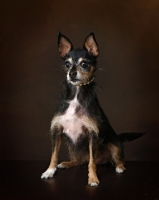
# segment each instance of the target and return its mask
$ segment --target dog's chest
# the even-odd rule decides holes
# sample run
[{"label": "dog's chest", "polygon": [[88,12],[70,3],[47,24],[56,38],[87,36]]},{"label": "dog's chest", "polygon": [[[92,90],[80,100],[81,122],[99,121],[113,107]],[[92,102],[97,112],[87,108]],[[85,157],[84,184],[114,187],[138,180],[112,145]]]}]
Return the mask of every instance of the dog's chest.
[{"label": "dog's chest", "polygon": [[64,114],[59,114],[55,115],[51,123],[51,130],[55,130],[54,129],[59,127],[59,129],[71,139],[73,143],[76,143],[81,135],[85,135],[84,136],[88,135],[88,133],[92,133],[92,132],[98,135],[99,129],[98,131],[98,126],[95,120],[91,117],[86,109],[81,105],[80,104],[77,98],[77,95],[75,95],[74,99],[69,102],[69,105],[67,109]]},{"label": "dog's chest", "polygon": [[86,110],[83,106],[82,107],[78,101],[77,96],[76,94],[76,96],[73,100],[69,102],[69,106],[66,111],[63,115],[59,115],[59,114],[54,117],[51,124],[51,130],[54,130],[55,127],[59,127],[62,131],[65,134],[71,139],[73,143],[75,143],[79,140],[77,139],[82,135],[86,136],[88,133],[92,133],[93,132],[96,134],[98,134],[98,127],[96,123],[88,114]]},{"label": "dog's chest", "polygon": [[80,135],[84,133],[83,128],[85,126],[87,126],[87,124],[85,124],[85,119],[88,118],[86,115],[85,109],[80,105],[77,99],[78,98],[74,98],[69,104],[69,106],[64,115],[61,116],[61,120],[60,121],[63,128],[63,132],[71,138],[73,142],[77,142],[76,141]]}]

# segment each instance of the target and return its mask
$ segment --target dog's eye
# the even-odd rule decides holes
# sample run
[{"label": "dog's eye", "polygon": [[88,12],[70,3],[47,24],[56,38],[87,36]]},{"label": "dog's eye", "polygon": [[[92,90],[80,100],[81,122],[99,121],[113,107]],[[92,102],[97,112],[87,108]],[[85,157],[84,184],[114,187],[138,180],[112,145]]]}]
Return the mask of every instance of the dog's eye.
[{"label": "dog's eye", "polygon": [[81,65],[83,68],[87,68],[88,67],[88,63],[86,61],[82,61]]},{"label": "dog's eye", "polygon": [[69,68],[71,64],[68,62],[66,62],[65,65],[66,68]]}]

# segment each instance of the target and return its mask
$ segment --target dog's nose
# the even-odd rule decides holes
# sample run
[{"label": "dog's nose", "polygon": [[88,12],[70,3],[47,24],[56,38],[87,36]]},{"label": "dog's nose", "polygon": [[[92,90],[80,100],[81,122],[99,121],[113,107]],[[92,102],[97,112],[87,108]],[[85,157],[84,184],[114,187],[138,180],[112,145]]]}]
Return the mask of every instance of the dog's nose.
[{"label": "dog's nose", "polygon": [[77,74],[77,72],[75,71],[70,71],[69,74],[70,78],[75,78]]}]

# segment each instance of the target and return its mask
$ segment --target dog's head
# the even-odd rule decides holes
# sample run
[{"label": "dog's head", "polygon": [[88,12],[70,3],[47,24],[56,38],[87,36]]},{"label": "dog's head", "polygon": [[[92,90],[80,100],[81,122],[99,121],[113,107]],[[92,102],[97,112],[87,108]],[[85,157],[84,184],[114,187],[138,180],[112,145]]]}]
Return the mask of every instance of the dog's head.
[{"label": "dog's head", "polygon": [[83,49],[74,49],[72,44],[69,39],[65,36],[63,34],[59,33],[58,38],[58,46],[61,57],[64,59],[64,68],[67,74],[67,81],[74,85],[79,86],[88,84],[93,81],[94,78],[93,73],[95,72],[96,66],[96,57],[97,59],[99,53],[98,50],[98,45],[95,39],[95,37],[94,33],[90,33],[86,38],[84,42]]}]

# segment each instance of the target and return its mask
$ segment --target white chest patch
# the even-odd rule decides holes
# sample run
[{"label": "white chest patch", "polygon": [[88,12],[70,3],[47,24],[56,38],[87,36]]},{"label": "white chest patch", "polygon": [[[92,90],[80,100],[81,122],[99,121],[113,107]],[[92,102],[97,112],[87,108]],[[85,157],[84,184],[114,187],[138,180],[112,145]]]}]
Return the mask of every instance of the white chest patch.
[{"label": "white chest patch", "polygon": [[76,141],[80,134],[82,134],[82,128],[84,124],[83,121],[83,116],[78,115],[77,109],[79,108],[81,113],[82,108],[80,108],[79,101],[78,103],[77,98],[75,98],[75,99],[71,101],[69,106],[66,112],[62,117],[61,115],[61,120],[60,120],[63,127],[63,133],[67,134],[74,142]]},{"label": "white chest patch", "polygon": [[87,116],[87,115],[84,108],[80,105],[77,99],[77,94],[73,100],[69,102],[69,106],[64,115],[56,116],[53,119],[51,124],[51,128],[53,131],[54,126],[62,126],[63,133],[64,133],[69,136],[71,140],[75,143],[80,135],[85,133],[84,132],[83,126],[84,127],[90,132],[94,131],[97,135],[98,133],[98,128],[94,120]]}]

